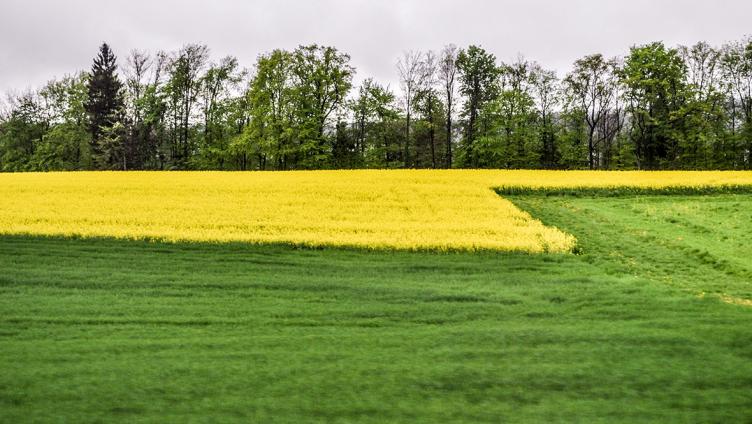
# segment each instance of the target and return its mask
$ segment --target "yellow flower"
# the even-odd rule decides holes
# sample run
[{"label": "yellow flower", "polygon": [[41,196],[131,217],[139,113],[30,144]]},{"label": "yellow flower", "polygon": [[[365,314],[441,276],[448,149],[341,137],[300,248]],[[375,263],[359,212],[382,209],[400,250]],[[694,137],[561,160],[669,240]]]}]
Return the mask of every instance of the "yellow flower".
[{"label": "yellow flower", "polygon": [[752,184],[752,173],[748,172],[585,172],[462,170],[360,170],[356,171],[227,172],[93,172],[0,174],[0,234],[67,235],[172,241],[286,243],[308,246],[337,246],[376,249],[427,250],[488,250],[539,252],[569,252],[575,247],[576,238],[555,228],[548,227],[494,192],[494,187],[589,187],[622,186],[651,187],[732,184]]}]

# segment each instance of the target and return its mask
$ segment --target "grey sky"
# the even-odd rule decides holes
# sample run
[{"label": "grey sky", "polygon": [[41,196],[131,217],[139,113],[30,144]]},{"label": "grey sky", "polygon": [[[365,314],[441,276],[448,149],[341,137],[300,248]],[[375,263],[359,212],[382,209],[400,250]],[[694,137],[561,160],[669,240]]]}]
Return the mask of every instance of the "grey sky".
[{"label": "grey sky", "polygon": [[619,0],[496,0],[212,0],[0,0],[0,91],[36,87],[53,77],[88,68],[99,44],[105,40],[110,43],[118,56],[124,58],[131,49],[173,50],[188,42],[208,43],[215,58],[230,54],[237,57],[243,66],[251,67],[257,55],[277,47],[292,48],[300,44],[316,43],[333,45],[350,54],[360,77],[373,76],[384,83],[395,80],[394,64],[403,50],[437,48],[451,42],[461,46],[476,43],[495,53],[500,60],[513,60],[519,53],[561,73],[578,57],[599,51],[610,56],[625,54],[630,45],[660,40],[670,45],[693,43],[702,39],[717,44],[738,39],[752,31],[752,0]]}]

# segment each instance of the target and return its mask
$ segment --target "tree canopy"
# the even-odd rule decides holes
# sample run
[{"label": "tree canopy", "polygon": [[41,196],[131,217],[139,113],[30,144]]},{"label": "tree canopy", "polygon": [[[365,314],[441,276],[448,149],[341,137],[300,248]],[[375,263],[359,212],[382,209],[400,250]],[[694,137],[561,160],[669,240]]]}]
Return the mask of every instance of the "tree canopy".
[{"label": "tree canopy", "polygon": [[400,85],[394,88],[370,78],[358,78],[349,55],[332,46],[306,45],[290,50],[276,50],[260,55],[253,66],[245,69],[232,55],[214,62],[206,44],[188,44],[174,52],[131,51],[121,62],[107,43],[102,44],[88,72],[78,72],[52,81],[37,90],[9,95],[0,113],[0,171],[179,169],[265,170],[357,168],[440,168],[655,169],[752,169],[752,37],[714,47],[702,41],[692,46],[669,47],[660,42],[634,46],[622,57],[608,58],[596,53],[575,60],[570,71],[561,76],[524,56],[505,63],[479,45],[460,48],[450,44],[436,51],[408,51],[396,61],[395,73]]}]

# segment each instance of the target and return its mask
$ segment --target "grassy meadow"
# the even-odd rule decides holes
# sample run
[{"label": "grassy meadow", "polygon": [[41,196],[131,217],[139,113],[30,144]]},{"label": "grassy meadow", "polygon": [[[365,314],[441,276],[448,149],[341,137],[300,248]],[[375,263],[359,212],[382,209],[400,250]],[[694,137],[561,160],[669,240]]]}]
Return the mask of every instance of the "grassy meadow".
[{"label": "grassy meadow", "polygon": [[526,253],[483,250],[438,252],[247,244],[240,242],[176,242],[11,234],[0,236],[0,420],[4,422],[308,422],[747,422],[752,420],[752,252],[748,239],[752,229],[752,194],[565,196],[532,192],[504,197],[547,227],[558,229],[577,238],[576,253]]}]

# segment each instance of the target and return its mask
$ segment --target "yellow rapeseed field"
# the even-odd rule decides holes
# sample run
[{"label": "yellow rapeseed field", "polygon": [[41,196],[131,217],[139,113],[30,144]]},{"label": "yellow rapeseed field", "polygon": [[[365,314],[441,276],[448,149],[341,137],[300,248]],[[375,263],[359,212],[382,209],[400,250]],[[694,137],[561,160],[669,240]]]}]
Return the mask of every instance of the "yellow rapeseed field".
[{"label": "yellow rapeseed field", "polygon": [[752,186],[752,171],[553,171],[531,170],[507,170],[503,171],[470,171],[474,172],[489,173],[493,175],[488,178],[495,187],[557,188],[608,188],[629,187],[661,189],[671,187],[707,187],[730,186]]},{"label": "yellow rapeseed field", "polygon": [[630,185],[643,187],[731,185],[752,185],[752,172],[584,172],[471,170],[427,171],[408,170],[388,171],[356,171],[232,172],[95,172],[0,174],[0,234],[15,234],[95,236],[176,241],[283,243],[310,246],[340,246],[378,249],[437,250],[489,250],[540,252],[568,252],[575,246],[575,238],[555,228],[546,226],[491,190],[501,186],[548,187],[593,187]]}]

